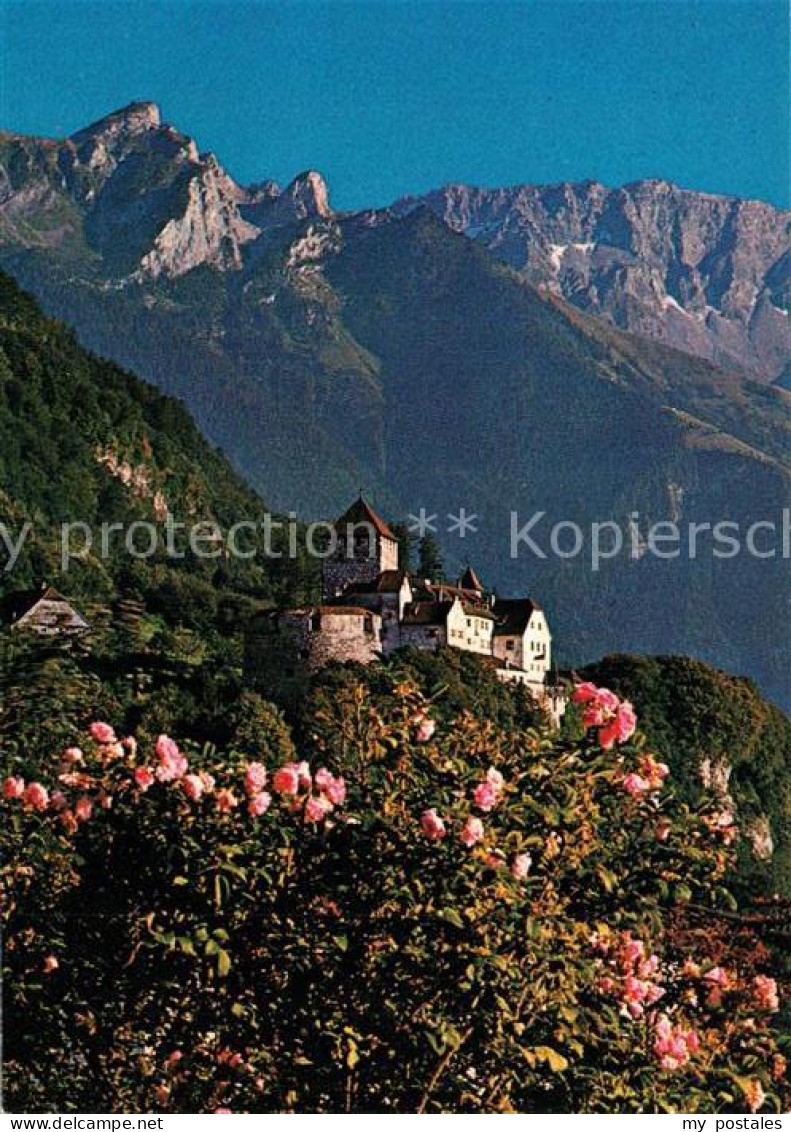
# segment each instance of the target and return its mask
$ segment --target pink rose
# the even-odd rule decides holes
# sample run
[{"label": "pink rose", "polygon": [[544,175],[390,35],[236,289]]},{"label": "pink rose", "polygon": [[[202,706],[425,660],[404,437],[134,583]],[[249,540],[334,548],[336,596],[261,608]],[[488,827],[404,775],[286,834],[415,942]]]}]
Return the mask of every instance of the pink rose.
[{"label": "pink rose", "polygon": [[438,816],[434,808],[425,810],[421,816],[420,821],[423,831],[430,840],[439,840],[445,837],[447,833],[443,819]]},{"label": "pink rose", "polygon": [[49,802],[49,794],[45,787],[37,782],[32,782],[26,788],[22,796],[24,803],[37,811],[41,812],[47,809]]},{"label": "pink rose", "polygon": [[470,816],[466,821],[459,835],[460,840],[465,847],[471,848],[484,837],[484,827],[482,822],[478,817]]},{"label": "pink rose", "polygon": [[327,798],[335,805],[341,805],[345,802],[346,796],[346,787],[345,782],[342,777],[336,777],[328,786],[326,790]]},{"label": "pink rose", "polygon": [[156,752],[159,759],[159,765],[156,771],[156,778],[161,782],[170,782],[182,778],[186,772],[188,767],[187,759],[180,751],[176,743],[165,734],[159,736],[156,745]]},{"label": "pink rose", "polygon": [[494,808],[498,800],[498,792],[489,780],[485,780],[478,784],[473,792],[473,799],[476,806],[484,812],[489,812]]},{"label": "pink rose", "polygon": [[616,709],[616,723],[617,741],[622,744],[632,737],[636,729],[637,719],[636,714],[631,704],[627,701],[622,701]]},{"label": "pink rose", "polygon": [[622,785],[624,790],[632,796],[638,796],[646,792],[650,789],[650,785],[646,779],[635,773],[630,773],[623,778]]},{"label": "pink rose", "polygon": [[306,822],[317,823],[323,820],[327,815],[332,804],[325,798],[318,796],[312,796],[307,799],[304,811],[304,818]]},{"label": "pink rose", "polygon": [[265,767],[260,763],[252,763],[247,766],[245,774],[245,788],[248,795],[252,795],[259,794],[265,787],[267,780],[267,772]]},{"label": "pink rose", "polygon": [[70,746],[63,753],[63,762],[69,765],[80,765],[84,763],[84,756],[81,748],[76,746]]},{"label": "pink rose", "polygon": [[143,766],[135,769],[134,774],[134,780],[139,789],[144,792],[149,789],[155,780],[155,775],[151,768]]},{"label": "pink rose", "polygon": [[627,963],[633,965],[643,958],[645,949],[644,944],[641,940],[636,940],[627,935],[624,940],[622,950],[623,959]]},{"label": "pink rose", "polygon": [[654,1026],[654,1054],[661,1068],[666,1071],[675,1071],[685,1066],[690,1059],[690,1055],[698,1051],[699,1047],[699,1039],[697,1033],[693,1030],[678,1026],[674,1027],[666,1015],[660,1015]]},{"label": "pink rose", "polygon": [[59,969],[59,963],[57,958],[53,955],[49,955],[44,959],[43,966],[43,970],[45,974],[49,974]]},{"label": "pink rose", "polygon": [[270,807],[271,801],[271,795],[265,791],[252,796],[248,803],[248,813],[253,817],[260,817],[264,815]]},{"label": "pink rose", "polygon": [[93,811],[93,804],[89,796],[83,795],[77,801],[74,807],[74,811],[76,819],[81,822],[85,822],[89,820]]},{"label": "pink rose", "polygon": [[511,875],[518,880],[522,880],[526,878],[530,870],[532,863],[532,859],[530,854],[526,852],[520,854],[515,857],[511,865]]},{"label": "pink rose", "polygon": [[635,733],[637,718],[632,705],[627,701],[621,701],[617,695],[608,689],[598,688],[589,681],[577,686],[572,696],[573,702],[584,705],[583,722],[586,728],[599,727],[598,742],[606,750],[610,749],[617,743],[624,743]]},{"label": "pink rose", "polygon": [[113,728],[108,724],[97,720],[90,725],[89,730],[92,737],[96,742],[103,744],[112,744],[117,742],[116,736]]},{"label": "pink rose", "polygon": [[175,741],[166,734],[160,734],[156,743],[156,754],[161,760],[176,758],[179,754],[179,749]]},{"label": "pink rose", "polygon": [[296,765],[292,763],[279,768],[275,773],[272,780],[274,789],[280,794],[292,796],[298,793],[300,783],[299,774]]},{"label": "pink rose", "polygon": [[601,747],[605,750],[610,750],[616,744],[618,733],[617,720],[611,720],[600,727],[598,735],[598,740]]},{"label": "pink rose", "polygon": [[25,780],[21,777],[8,777],[4,780],[2,790],[4,799],[12,799],[22,797],[25,791]]},{"label": "pink rose", "polygon": [[598,692],[597,687],[591,682],[582,682],[576,686],[572,695],[572,702],[580,704],[584,704],[596,699]]},{"label": "pink rose", "polygon": [[346,797],[346,786],[343,778],[334,776],[325,768],[320,768],[315,777],[315,782],[317,786],[326,796],[329,801],[334,805],[342,805]]},{"label": "pink rose", "polygon": [[597,727],[602,726],[606,721],[606,712],[594,701],[587,705],[583,714],[583,723],[586,728]]},{"label": "pink rose", "polygon": [[597,692],[596,702],[603,710],[609,713],[616,712],[619,708],[620,701],[617,695],[609,689],[599,688]]},{"label": "pink rose", "polygon": [[181,780],[181,787],[189,799],[196,802],[200,800],[204,792],[204,782],[200,775],[195,773],[185,775]]},{"label": "pink rose", "polygon": [[779,1008],[779,999],[777,981],[773,978],[759,974],[754,977],[752,986],[754,1000],[759,1009],[769,1012],[777,1012]]}]

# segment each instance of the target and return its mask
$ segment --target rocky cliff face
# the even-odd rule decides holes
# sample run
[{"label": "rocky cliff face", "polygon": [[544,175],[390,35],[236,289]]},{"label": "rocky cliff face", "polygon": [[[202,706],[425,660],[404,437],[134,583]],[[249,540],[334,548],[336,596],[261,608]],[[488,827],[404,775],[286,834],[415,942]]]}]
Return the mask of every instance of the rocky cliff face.
[{"label": "rocky cliff face", "polygon": [[467,234],[529,279],[587,312],[605,318],[621,328],[656,338],[673,346],[724,365],[741,367],[766,380],[775,380],[788,371],[791,353],[791,214],[762,203],[683,190],[668,182],[653,180],[610,189],[596,182],[490,189],[453,185],[396,203],[393,210],[398,216],[421,206],[428,207],[453,229]]}]

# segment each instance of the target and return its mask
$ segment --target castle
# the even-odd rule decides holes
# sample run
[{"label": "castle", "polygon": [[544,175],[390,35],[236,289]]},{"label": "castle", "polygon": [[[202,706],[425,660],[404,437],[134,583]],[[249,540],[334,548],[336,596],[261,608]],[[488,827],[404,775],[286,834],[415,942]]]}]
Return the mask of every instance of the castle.
[{"label": "castle", "polygon": [[333,660],[369,664],[403,646],[434,652],[445,645],[487,657],[500,680],[524,685],[557,719],[562,712],[562,698],[546,682],[551,666],[551,634],[543,610],[529,598],[503,599],[488,595],[474,570],[469,566],[455,585],[429,579],[418,579],[399,566],[399,545],[397,536],[361,496],[334,524],[334,550],[322,563],[323,603],[311,607],[263,611],[252,618],[246,638],[246,671],[253,682],[297,692],[305,687],[311,673]]}]

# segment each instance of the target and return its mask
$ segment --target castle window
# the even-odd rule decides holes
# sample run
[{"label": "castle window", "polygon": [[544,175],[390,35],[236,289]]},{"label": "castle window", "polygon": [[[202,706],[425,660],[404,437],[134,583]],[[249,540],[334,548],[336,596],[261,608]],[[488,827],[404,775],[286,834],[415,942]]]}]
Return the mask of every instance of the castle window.
[{"label": "castle window", "polygon": [[509,652],[514,650],[514,641],[512,640],[507,640],[506,644],[506,648]]},{"label": "castle window", "polygon": [[311,614],[309,625],[310,631],[315,632],[319,631],[321,628],[321,616],[318,612]]},{"label": "castle window", "polygon": [[364,629],[366,633],[373,634],[373,617],[369,614],[364,617]]}]

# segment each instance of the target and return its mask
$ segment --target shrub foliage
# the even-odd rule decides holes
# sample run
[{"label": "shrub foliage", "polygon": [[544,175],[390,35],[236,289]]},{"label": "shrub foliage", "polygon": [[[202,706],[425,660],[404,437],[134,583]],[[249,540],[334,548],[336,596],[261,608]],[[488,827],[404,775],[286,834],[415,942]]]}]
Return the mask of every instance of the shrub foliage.
[{"label": "shrub foliage", "polygon": [[618,698],[593,687],[578,693],[588,724],[580,740],[562,739],[545,727],[497,723],[467,711],[444,717],[414,683],[394,670],[374,688],[352,678],[315,700],[295,755],[280,717],[255,700],[245,704],[239,718],[240,749],[220,755],[213,749],[117,738],[109,724],[94,724],[78,745],[53,752],[50,773],[31,781],[23,750],[17,750],[4,785],[6,1106],[18,1111],[313,1112],[779,1111],[789,1100],[779,1015],[783,996],[772,952],[764,945],[732,947],[721,931],[688,930],[693,915],[715,925],[738,913],[726,884],[736,831],[716,812],[682,803]]}]

